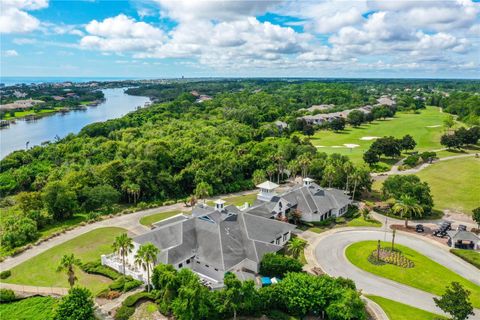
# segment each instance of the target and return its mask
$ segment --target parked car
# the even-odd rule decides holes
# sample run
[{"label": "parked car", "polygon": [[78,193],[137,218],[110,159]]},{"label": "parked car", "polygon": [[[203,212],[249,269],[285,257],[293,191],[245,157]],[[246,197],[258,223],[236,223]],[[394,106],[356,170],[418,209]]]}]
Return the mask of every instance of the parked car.
[{"label": "parked car", "polygon": [[433,231],[433,235],[437,236],[438,237],[443,237],[447,235],[447,231],[452,230],[451,225],[451,223],[445,221],[440,224],[439,228]]},{"label": "parked car", "polygon": [[457,231],[467,231],[467,227],[464,225],[460,225],[457,227]]},{"label": "parked car", "polygon": [[418,233],[422,233],[426,230],[424,230],[424,226],[421,224],[417,224],[416,227],[416,232]]}]

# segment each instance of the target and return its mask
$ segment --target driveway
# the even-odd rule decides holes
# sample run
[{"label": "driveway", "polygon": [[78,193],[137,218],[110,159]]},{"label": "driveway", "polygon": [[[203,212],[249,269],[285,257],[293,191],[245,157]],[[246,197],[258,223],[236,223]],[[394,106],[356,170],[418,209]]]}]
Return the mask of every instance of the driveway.
[{"label": "driveway", "polygon": [[[422,309],[435,313],[444,314],[441,310],[435,306],[433,299],[434,295],[372,274],[357,268],[348,261],[344,253],[346,247],[355,242],[367,240],[391,240],[391,233],[382,231],[364,228],[360,230],[342,229],[333,230],[316,236],[312,235],[306,236],[314,247],[312,249],[316,264],[322,268],[329,275],[337,277],[341,276],[354,280],[358,288],[366,294],[378,295]],[[480,285],[480,270],[448,252],[448,248],[439,244],[398,232],[396,236],[396,242],[412,248],[473,282]],[[476,315],[468,319],[480,319],[480,310],[476,310]]]}]

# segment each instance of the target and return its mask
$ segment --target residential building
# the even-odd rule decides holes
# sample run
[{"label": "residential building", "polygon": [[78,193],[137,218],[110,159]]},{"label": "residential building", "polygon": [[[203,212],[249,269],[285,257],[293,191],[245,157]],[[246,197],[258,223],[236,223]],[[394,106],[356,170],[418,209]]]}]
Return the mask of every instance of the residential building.
[{"label": "residential building", "polygon": [[[134,248],[127,258],[126,273],[141,281],[146,281],[146,273],[133,263],[135,255],[141,245],[148,242],[153,243],[160,251],[157,257],[157,263],[171,264],[177,269],[188,268],[198,274],[204,283],[213,288],[223,287],[223,277],[226,272],[236,273],[241,280],[252,276],[259,271],[259,263],[265,254],[279,251],[290,238],[291,232],[295,229],[294,225],[243,211],[232,205],[224,206],[225,201],[217,200],[214,207],[202,204],[195,206],[191,216],[182,214],[154,224],[153,230],[133,238]],[[102,255],[102,264],[107,265],[123,273],[122,261],[116,254]]]},{"label": "residential building", "polygon": [[307,178],[303,178],[303,185],[297,185],[280,194],[275,191],[279,186],[272,182],[268,181],[256,186],[261,190],[253,206],[248,209],[249,213],[268,218],[282,219],[285,220],[290,218],[292,211],[298,211],[301,215],[301,220],[307,222],[322,221],[331,217],[338,217],[347,212],[349,205],[354,201],[342,190],[330,188],[323,188],[316,184],[313,179]]}]

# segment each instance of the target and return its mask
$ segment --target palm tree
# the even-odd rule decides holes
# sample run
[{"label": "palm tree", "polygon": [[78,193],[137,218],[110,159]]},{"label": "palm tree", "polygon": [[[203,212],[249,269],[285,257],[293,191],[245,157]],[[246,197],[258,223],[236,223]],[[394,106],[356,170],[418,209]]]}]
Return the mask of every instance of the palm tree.
[{"label": "palm tree", "polygon": [[147,271],[147,290],[149,293],[150,287],[150,270],[157,261],[157,256],[160,250],[152,244],[154,243],[148,242],[141,245],[135,256],[135,264],[142,267],[143,269]]},{"label": "palm tree", "polygon": [[75,258],[74,254],[69,255],[65,255],[63,256],[59,265],[56,270],[57,272],[66,271],[68,277],[68,281],[71,288],[73,287],[75,283],[78,279],[75,275],[75,266],[80,266],[81,262],[79,259]]},{"label": "palm tree", "polygon": [[350,161],[348,161],[343,164],[343,171],[345,172],[346,178],[346,182],[345,191],[348,191],[349,189],[349,180],[350,174],[354,168]]},{"label": "palm tree", "polygon": [[332,184],[332,180],[334,179],[336,172],[335,167],[331,164],[329,164],[325,167],[324,172],[324,177],[327,182],[328,180],[328,187],[331,188]]},{"label": "palm tree", "polygon": [[200,199],[203,199],[204,204],[205,202],[205,198],[211,195],[213,192],[211,185],[207,183],[202,181],[197,184],[195,190],[195,196]]},{"label": "palm tree", "polygon": [[308,243],[304,240],[297,237],[293,238],[292,238],[287,245],[287,247],[292,256],[297,259],[302,251],[303,251],[307,244]]},{"label": "palm tree", "polygon": [[115,240],[113,244],[113,247],[114,251],[122,257],[123,273],[125,276],[126,272],[125,264],[126,256],[130,253],[131,253],[134,247],[132,239],[125,233],[123,233],[115,238]]},{"label": "palm tree", "polygon": [[297,159],[300,166],[301,166],[302,172],[302,176],[304,179],[307,175],[308,173],[308,168],[311,164],[311,160],[309,156],[306,154],[301,154]]},{"label": "palm tree", "polygon": [[392,210],[395,214],[399,214],[403,218],[405,219],[405,227],[408,228],[408,219],[415,216],[420,217],[422,216],[424,211],[422,207],[419,205],[415,199],[407,195],[402,195],[400,200],[396,202],[392,208]]},{"label": "palm tree", "polygon": [[357,186],[360,181],[361,183],[361,178],[362,178],[361,174],[359,170],[354,170],[351,175],[351,180],[353,180],[354,186],[352,195],[352,199],[354,199],[356,191]]}]

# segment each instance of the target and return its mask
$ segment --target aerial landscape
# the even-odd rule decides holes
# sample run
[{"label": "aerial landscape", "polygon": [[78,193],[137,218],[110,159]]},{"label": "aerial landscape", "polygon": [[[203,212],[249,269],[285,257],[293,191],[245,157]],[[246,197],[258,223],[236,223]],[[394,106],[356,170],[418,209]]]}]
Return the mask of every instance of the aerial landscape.
[{"label": "aerial landscape", "polygon": [[480,2],[474,0],[424,1],[361,0],[357,1],[165,0],[0,0],[0,319],[67,320],[252,319],[399,320],[480,319]]}]

